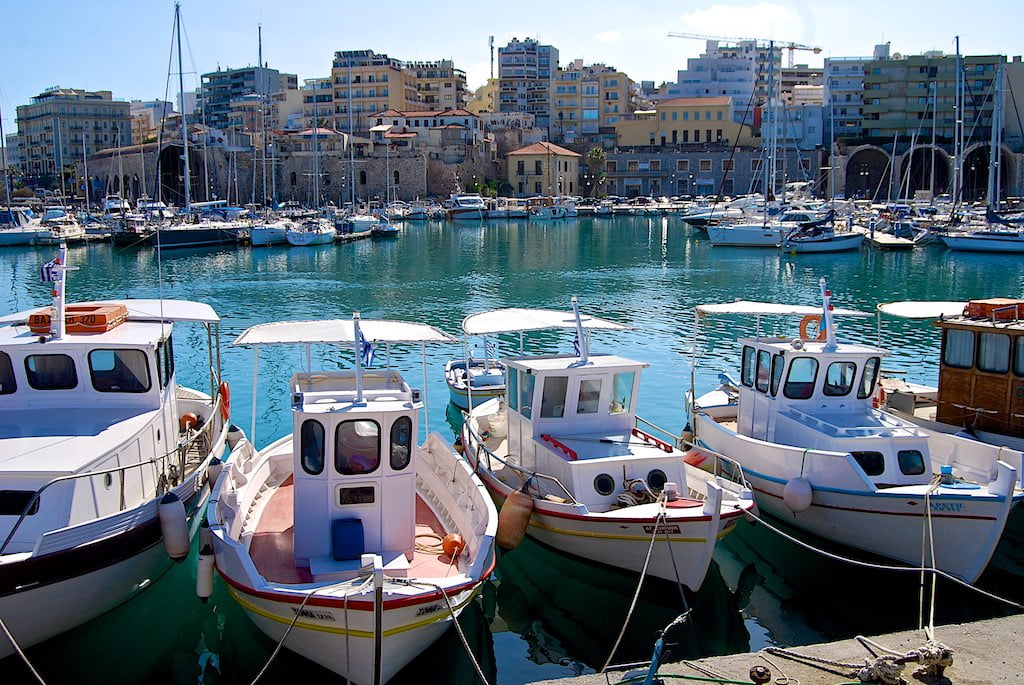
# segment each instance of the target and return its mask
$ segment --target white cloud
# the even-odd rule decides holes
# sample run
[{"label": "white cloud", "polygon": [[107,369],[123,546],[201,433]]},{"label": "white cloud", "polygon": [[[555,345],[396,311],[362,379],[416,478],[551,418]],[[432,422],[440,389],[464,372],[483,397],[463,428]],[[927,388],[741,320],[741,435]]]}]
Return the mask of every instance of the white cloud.
[{"label": "white cloud", "polygon": [[798,41],[802,39],[804,31],[804,23],[802,15],[789,6],[769,2],[759,2],[752,5],[735,5],[717,4],[680,15],[683,32],[698,33],[729,37],[775,39],[783,41]]},{"label": "white cloud", "polygon": [[600,42],[607,43],[616,43],[620,41],[621,37],[621,31],[610,30],[601,32],[595,35],[595,39]]}]

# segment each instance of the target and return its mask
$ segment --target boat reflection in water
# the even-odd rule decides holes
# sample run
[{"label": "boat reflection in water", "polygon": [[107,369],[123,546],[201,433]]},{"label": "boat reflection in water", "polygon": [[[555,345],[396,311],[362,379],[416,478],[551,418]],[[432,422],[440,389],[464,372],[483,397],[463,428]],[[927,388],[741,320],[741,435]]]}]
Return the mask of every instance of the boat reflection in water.
[{"label": "boat reflection in water", "polygon": [[[547,678],[599,671],[609,655],[628,612],[639,576],[573,559],[527,538],[515,549],[501,554],[497,574],[497,614],[491,626],[499,645],[502,631],[517,633],[526,644],[527,656],[534,664],[556,664],[560,670],[543,674]],[[733,592],[728,588],[713,562],[698,593],[686,592],[686,599],[692,611],[690,620],[667,635],[671,651],[664,660],[668,661],[748,651],[749,637]],[[659,632],[685,610],[678,587],[674,583],[647,577],[625,634],[612,664],[649,660]],[[499,657],[515,658],[507,647],[498,649]],[[517,666],[501,662],[498,666],[502,673]]]}]

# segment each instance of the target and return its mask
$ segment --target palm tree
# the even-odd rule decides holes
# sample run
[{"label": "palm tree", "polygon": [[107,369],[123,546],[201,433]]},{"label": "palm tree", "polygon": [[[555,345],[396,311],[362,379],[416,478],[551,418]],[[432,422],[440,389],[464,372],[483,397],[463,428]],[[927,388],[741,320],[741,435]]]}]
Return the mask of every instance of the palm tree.
[{"label": "palm tree", "polygon": [[607,175],[605,171],[606,161],[606,155],[604,149],[598,146],[594,146],[588,151],[587,158],[588,168],[594,177],[593,183],[590,187],[590,197],[595,197],[603,186],[607,179]]}]

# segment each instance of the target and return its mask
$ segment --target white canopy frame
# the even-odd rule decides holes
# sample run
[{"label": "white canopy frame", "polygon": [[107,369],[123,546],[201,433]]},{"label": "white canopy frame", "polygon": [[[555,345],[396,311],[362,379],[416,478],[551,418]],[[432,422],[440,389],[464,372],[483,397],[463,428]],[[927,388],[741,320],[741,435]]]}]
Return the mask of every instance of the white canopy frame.
[{"label": "white canopy frame", "polygon": [[958,316],[963,314],[968,302],[946,301],[896,301],[885,303],[879,303],[876,307],[876,317],[877,339],[880,346],[882,338],[882,315],[905,319],[916,320],[939,319],[949,316]]},{"label": "white canopy frame", "polygon": [[247,329],[232,342],[232,346],[252,346],[254,352],[252,410],[250,440],[256,445],[256,422],[258,387],[259,347],[265,345],[305,345],[307,366],[311,370],[311,345],[316,344],[339,345],[352,344],[355,359],[357,394],[357,402],[363,402],[362,387],[363,354],[359,344],[364,340],[370,344],[380,342],[386,345],[386,370],[391,372],[390,344],[420,344],[423,378],[424,429],[429,432],[428,382],[426,367],[426,344],[456,344],[460,341],[435,327],[421,323],[383,320],[362,320],[357,310],[351,320],[337,319],[298,321],[282,321],[255,325]]}]

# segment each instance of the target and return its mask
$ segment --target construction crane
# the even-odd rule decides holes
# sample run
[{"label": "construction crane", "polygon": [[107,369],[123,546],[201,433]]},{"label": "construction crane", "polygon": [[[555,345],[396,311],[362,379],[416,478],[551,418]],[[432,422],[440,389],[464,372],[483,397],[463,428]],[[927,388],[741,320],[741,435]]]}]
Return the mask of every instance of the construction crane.
[{"label": "construction crane", "polygon": [[815,54],[820,54],[823,50],[821,47],[801,44],[795,42],[778,40],[772,41],[768,39],[756,38],[726,37],[691,33],[669,32],[667,36],[678,38],[689,39],[722,41],[732,43],[737,43],[743,41],[752,41],[758,44],[765,44],[772,42],[780,48],[784,48],[788,50],[788,67],[792,68],[794,64],[794,50],[801,50],[811,51]]}]

